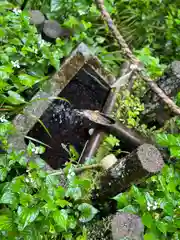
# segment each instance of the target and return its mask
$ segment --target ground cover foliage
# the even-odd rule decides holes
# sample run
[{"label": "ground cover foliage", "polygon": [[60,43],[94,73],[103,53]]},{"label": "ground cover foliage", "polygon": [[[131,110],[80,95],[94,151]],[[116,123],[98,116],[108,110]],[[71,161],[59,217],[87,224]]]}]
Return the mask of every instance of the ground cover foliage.
[{"label": "ground cover foliage", "polygon": [[[45,149],[41,146],[37,147],[31,142],[25,151],[18,152],[8,144],[8,136],[15,131],[11,123],[11,116],[20,111],[30,101],[29,97],[37,88],[41,88],[50,75],[50,69],[59,70],[63,57],[67,57],[75,46],[83,40],[101,60],[105,68],[109,69],[115,75],[119,75],[119,68],[124,58],[117,44],[109,31],[93,1],[79,0],[62,1],[58,0],[29,1],[13,0],[13,1],[0,1],[0,135],[0,139],[7,153],[0,155],[0,239],[23,239],[27,240],[54,239],[74,239],[81,240],[86,239],[86,223],[91,221],[99,211],[92,206],[89,194],[95,183],[91,179],[88,174],[81,177],[77,176],[74,169],[78,165],[75,152],[70,154],[71,161],[67,163],[64,172],[67,181],[65,185],[59,182],[59,177],[51,175],[44,170],[43,162],[39,156]],[[126,212],[135,213],[140,216],[145,227],[144,239],[172,239],[176,240],[180,239],[180,202],[179,193],[180,189],[179,140],[179,134],[174,134],[163,129],[157,132],[140,123],[139,117],[144,108],[143,104],[139,100],[147,86],[135,80],[133,96],[128,92],[124,92],[124,98],[118,95],[115,117],[130,127],[139,129],[144,134],[155,133],[158,144],[169,149],[170,157],[161,174],[152,177],[139,187],[133,186],[126,192],[114,197],[117,202],[117,210]],[[138,58],[143,62],[148,70],[148,74],[154,79],[160,76],[167,65],[180,57],[180,18],[179,1],[155,0],[110,1],[104,1],[108,11],[115,20],[118,27]],[[73,36],[69,39],[57,39],[55,44],[49,43],[43,40],[34,26],[30,25],[28,12],[29,8],[40,10],[49,18],[59,21],[62,25],[73,29]],[[121,152],[121,142],[112,136],[107,136],[95,157],[99,159],[111,152],[117,155]],[[175,128],[179,130],[179,120],[177,117],[173,123]],[[20,9],[25,4],[25,10]],[[176,160],[171,163],[171,158]],[[36,164],[32,160],[36,159]]]}]

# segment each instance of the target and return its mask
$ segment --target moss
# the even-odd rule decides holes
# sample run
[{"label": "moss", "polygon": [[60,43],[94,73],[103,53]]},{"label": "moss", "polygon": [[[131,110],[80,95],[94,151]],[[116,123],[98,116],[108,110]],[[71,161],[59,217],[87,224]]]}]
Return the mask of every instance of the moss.
[{"label": "moss", "polygon": [[111,232],[111,223],[112,217],[110,216],[99,221],[95,221],[91,222],[92,223],[87,226],[87,232],[88,240],[113,240]]}]

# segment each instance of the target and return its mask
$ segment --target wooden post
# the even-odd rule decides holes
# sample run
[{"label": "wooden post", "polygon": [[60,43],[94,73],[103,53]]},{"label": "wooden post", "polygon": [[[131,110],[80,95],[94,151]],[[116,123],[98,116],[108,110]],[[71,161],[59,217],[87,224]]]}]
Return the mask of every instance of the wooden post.
[{"label": "wooden post", "polygon": [[100,183],[98,189],[94,190],[93,197],[95,202],[104,202],[113,197],[119,193],[125,191],[132,184],[139,183],[145,178],[157,173],[161,170],[164,165],[164,162],[160,152],[156,147],[150,144],[145,143],[137,148],[137,149],[128,155],[121,159],[117,159],[112,161],[108,159],[108,157],[104,158],[101,163],[106,171],[100,178]]},{"label": "wooden post", "polygon": [[[149,125],[156,125],[156,123],[160,124],[160,126],[164,124],[166,120],[168,120],[173,116],[174,116],[172,112],[167,108],[165,106],[157,94],[155,94],[152,90],[148,90],[147,92],[141,100],[145,105],[145,109],[141,116],[141,122],[145,123]],[[163,76],[158,79],[156,83],[166,94],[167,96],[171,97],[176,96],[176,95],[180,90],[180,61],[173,61],[166,70]]]},{"label": "wooden post", "polygon": [[[105,133],[100,128],[96,128],[93,133],[90,139],[84,149],[80,157],[80,163],[83,163],[88,159],[92,158],[95,154],[102,141],[105,136]],[[115,88],[115,92],[112,88],[111,90],[103,108],[103,113],[107,114],[111,114],[114,108],[116,101],[117,97],[117,93],[119,92],[123,85],[127,84],[127,83],[129,79],[128,78],[124,80],[124,82],[117,84],[119,85]],[[123,75],[127,74],[130,69],[130,63],[128,62],[124,62],[124,64],[122,64],[120,77],[125,76]]]}]

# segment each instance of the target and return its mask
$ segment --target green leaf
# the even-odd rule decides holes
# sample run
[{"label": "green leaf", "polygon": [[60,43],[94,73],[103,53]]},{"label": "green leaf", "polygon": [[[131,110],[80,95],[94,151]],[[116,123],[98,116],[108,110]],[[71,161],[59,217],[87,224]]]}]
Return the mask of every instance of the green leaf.
[{"label": "green leaf", "polygon": [[172,157],[176,157],[179,158],[180,156],[180,147],[178,146],[171,146],[170,149],[170,153]]},{"label": "green leaf", "polygon": [[131,188],[132,193],[134,198],[135,198],[137,202],[141,207],[141,208],[145,208],[146,206],[146,200],[144,194],[140,192],[140,191],[134,184]]},{"label": "green leaf", "polygon": [[8,173],[8,172],[7,168],[3,167],[0,167],[0,181],[4,181]]},{"label": "green leaf", "polygon": [[138,209],[134,206],[132,205],[126,205],[123,209],[119,209],[120,212],[126,212],[131,213],[134,214],[132,213],[136,214]]},{"label": "green leaf", "polygon": [[59,184],[59,180],[57,176],[49,175],[46,177],[46,185],[50,187],[55,186],[57,187]]},{"label": "green leaf", "polygon": [[102,43],[105,41],[105,38],[101,36],[97,36],[99,37],[96,37],[96,41],[101,44]]},{"label": "green leaf", "polygon": [[67,240],[72,240],[73,238],[73,237],[72,233],[67,233],[63,234],[64,239]]},{"label": "green leaf", "polygon": [[[7,156],[5,155],[0,155],[0,167],[6,167],[4,168],[9,167],[9,160]],[[1,145],[1,147],[2,147],[2,146]]]},{"label": "green leaf", "polygon": [[0,38],[3,38],[4,37],[6,32],[5,31],[1,26],[0,29]]},{"label": "green leaf", "polygon": [[80,215],[79,221],[80,219],[80,221],[86,223],[84,222],[88,222],[91,221],[96,214],[97,214],[98,210],[91,205],[87,203],[83,203],[78,206],[78,210],[79,210],[81,214]]},{"label": "green leaf", "polygon": [[58,51],[57,52],[53,52],[53,53],[50,57],[49,59],[52,66],[58,71],[60,67],[60,55]]},{"label": "green leaf", "polygon": [[8,90],[10,87],[10,85],[2,79],[0,79],[0,90],[3,91]]},{"label": "green leaf", "polygon": [[13,221],[12,214],[10,213],[5,213],[7,214],[0,213],[0,231],[12,231],[13,229]]},{"label": "green leaf", "polygon": [[173,138],[175,142],[172,142],[171,145],[175,145],[180,147],[180,136],[178,134],[177,136],[171,135]]},{"label": "green leaf", "polygon": [[1,123],[0,126],[0,136],[4,136],[3,137],[7,135],[7,134],[11,134],[13,132],[14,128],[12,124],[13,123],[7,122],[3,122],[5,123]]},{"label": "green leaf", "polygon": [[68,190],[66,192],[66,197],[70,197],[72,199],[77,200],[81,198],[82,194],[81,189],[78,187],[74,188],[68,188]]},{"label": "green leaf", "polygon": [[180,137],[178,136],[172,135],[174,134],[170,134],[160,133],[162,134],[157,134],[156,137],[157,143],[161,145],[162,146],[166,147],[175,146],[180,146]]},{"label": "green leaf", "polygon": [[19,46],[22,45],[22,41],[21,43],[20,39],[16,38],[12,39],[11,40],[11,44]]},{"label": "green leaf", "polygon": [[40,232],[38,226],[36,228],[36,224],[35,226],[30,225],[32,226],[27,226],[22,232],[21,230],[21,235],[23,238],[23,240],[42,240],[41,230]]},{"label": "green leaf", "polygon": [[4,66],[0,66],[0,72],[13,73],[13,70],[11,66],[9,65],[2,65]]},{"label": "green leaf", "polygon": [[77,218],[76,218],[73,216],[69,216],[68,221],[68,228],[73,229],[75,229],[77,225]]},{"label": "green leaf", "polygon": [[13,179],[11,184],[11,188],[14,193],[19,193],[23,191],[25,191],[25,182],[24,184],[25,177],[23,176],[19,176]]},{"label": "green leaf", "polygon": [[6,9],[7,10],[8,9],[12,9],[14,7],[13,4],[12,4],[7,1],[0,1],[0,12]]},{"label": "green leaf", "polygon": [[113,136],[114,135],[110,135],[106,137],[105,140],[105,141],[109,146],[113,148],[113,147],[118,146],[119,146],[120,140]]},{"label": "green leaf", "polygon": [[0,203],[9,204],[13,205],[17,203],[17,201],[16,194],[9,191],[6,191],[2,196],[0,199]]},{"label": "green leaf", "polygon": [[156,236],[152,233],[146,233],[144,236],[144,240],[158,240],[157,236]]},{"label": "green leaf", "polygon": [[56,194],[56,198],[60,199],[64,199],[65,195],[65,190],[62,186],[58,186],[56,189],[55,196]]},{"label": "green leaf", "polygon": [[163,233],[166,234],[167,233],[168,225],[167,223],[159,221],[157,221],[156,224],[157,228]]},{"label": "green leaf", "polygon": [[146,212],[148,213],[144,213],[142,217],[142,223],[149,228],[151,228],[151,227],[153,223],[153,219],[150,213]]},{"label": "green leaf", "polygon": [[7,80],[10,76],[13,71],[11,67],[12,66],[6,65],[2,66],[0,66],[0,79],[5,80]]},{"label": "green leaf", "polygon": [[179,228],[180,228],[180,219],[176,219],[175,222],[176,227]]},{"label": "green leaf", "polygon": [[149,192],[145,192],[145,198],[148,205],[148,203],[153,204],[154,203],[154,199],[153,198],[150,194]]},{"label": "green leaf", "polygon": [[20,202],[22,205],[27,207],[33,200],[33,196],[29,194],[22,192],[20,195]]},{"label": "green leaf", "polygon": [[165,204],[163,208],[165,213],[169,215],[169,216],[173,216],[174,212],[174,207],[172,203],[171,202],[167,202],[169,203]]},{"label": "green leaf", "polygon": [[68,219],[68,215],[66,211],[64,210],[58,210],[54,212],[53,215],[54,220],[58,226],[60,226],[62,229],[63,230],[67,231]]},{"label": "green leaf", "polygon": [[57,201],[56,199],[56,204],[62,208],[64,208],[66,206],[72,206],[72,203],[71,203],[67,201],[62,199],[58,199]]},{"label": "green leaf", "polygon": [[73,181],[73,185],[76,186],[80,187],[82,192],[84,190],[88,191],[89,191],[89,190],[91,186],[91,180],[83,178],[84,179],[76,177],[75,177]]},{"label": "green leaf", "polygon": [[50,200],[42,207],[51,211],[55,211],[57,208],[57,206],[55,202],[51,200]]},{"label": "green leaf", "polygon": [[123,193],[121,193],[119,194],[113,198],[113,199],[117,201],[118,205],[118,209],[125,207],[127,204],[128,206],[128,201],[127,194]]},{"label": "green leaf", "polygon": [[57,11],[61,8],[62,4],[61,0],[51,0],[51,12],[56,11]]},{"label": "green leaf", "polygon": [[35,221],[35,220],[38,216],[39,215],[39,211],[38,207],[30,207],[32,208],[24,207],[20,207],[22,206],[18,207],[18,211],[17,211],[19,223],[18,227],[21,232],[26,226],[27,226],[31,223]]},{"label": "green leaf", "polygon": [[17,93],[13,91],[8,91],[9,96],[6,98],[6,102],[7,100],[10,104],[14,105],[18,105],[24,103],[25,103],[25,101],[23,97],[22,97]]},{"label": "green leaf", "polygon": [[161,145],[162,146],[168,146],[169,144],[169,142],[168,135],[164,133],[161,133],[156,135],[156,139],[157,143]]},{"label": "green leaf", "polygon": [[40,79],[36,77],[28,75],[29,74],[20,74],[18,77],[21,84],[28,87],[31,87],[36,83],[40,81]]},{"label": "green leaf", "polygon": [[69,148],[70,160],[73,161],[77,161],[79,158],[79,154],[75,148],[74,146],[70,145]]},{"label": "green leaf", "polygon": [[8,63],[9,61],[9,57],[4,53],[2,54],[0,54],[0,60],[2,64]]},{"label": "green leaf", "polygon": [[30,141],[27,147],[27,152],[29,156],[32,156],[33,152],[35,152],[36,147],[34,143]]},{"label": "green leaf", "polygon": [[177,191],[176,188],[178,185],[178,181],[175,180],[177,179],[172,178],[172,179],[167,186],[168,191],[171,192],[176,192]]}]

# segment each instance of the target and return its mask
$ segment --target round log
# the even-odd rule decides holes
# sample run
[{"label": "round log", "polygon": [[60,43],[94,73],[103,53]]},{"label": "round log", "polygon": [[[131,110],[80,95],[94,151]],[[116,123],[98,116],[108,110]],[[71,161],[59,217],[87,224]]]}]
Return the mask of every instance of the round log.
[{"label": "round log", "polygon": [[58,38],[68,38],[70,37],[72,33],[70,29],[64,28],[62,28],[58,22],[54,20],[45,20],[42,32],[42,36],[44,40],[51,42],[53,42]]},{"label": "round log", "polygon": [[107,164],[109,167],[105,172],[100,178],[100,183],[98,189],[94,190],[93,195],[93,199],[96,202],[105,202],[119,193],[125,191],[132,184],[140,183],[145,178],[157,173],[161,170],[164,165],[164,162],[160,152],[156,147],[150,144],[145,143],[139,147],[131,153],[123,158],[116,161],[117,162],[112,161],[112,165]]},{"label": "round log", "polygon": [[42,31],[45,19],[45,16],[38,10],[31,10],[29,14],[30,14],[30,23],[34,25],[35,25],[39,32],[40,32]]},{"label": "round log", "polygon": [[95,240],[99,239],[104,240],[118,240],[122,239],[135,240],[141,240],[143,239],[144,227],[139,216],[133,214],[125,213],[120,213],[120,212],[113,215],[111,215],[98,221],[94,221],[87,225],[87,232],[88,240]]},{"label": "round log", "polygon": [[[157,125],[157,122],[159,126],[160,126],[164,125],[165,121],[169,120],[173,115],[173,113],[168,109],[165,106],[159,97],[153,91],[149,90],[148,90],[141,100],[145,105],[145,109],[141,116],[141,121],[146,124],[151,126],[152,125]],[[159,87],[166,93],[166,95],[172,98],[173,97],[180,91],[180,61],[173,61],[168,67],[165,71],[163,76],[159,78],[156,82]]]},{"label": "round log", "polygon": [[127,239],[132,240],[143,240],[144,227],[139,216],[133,214],[123,213],[118,213],[112,218],[111,228],[113,240]]}]

